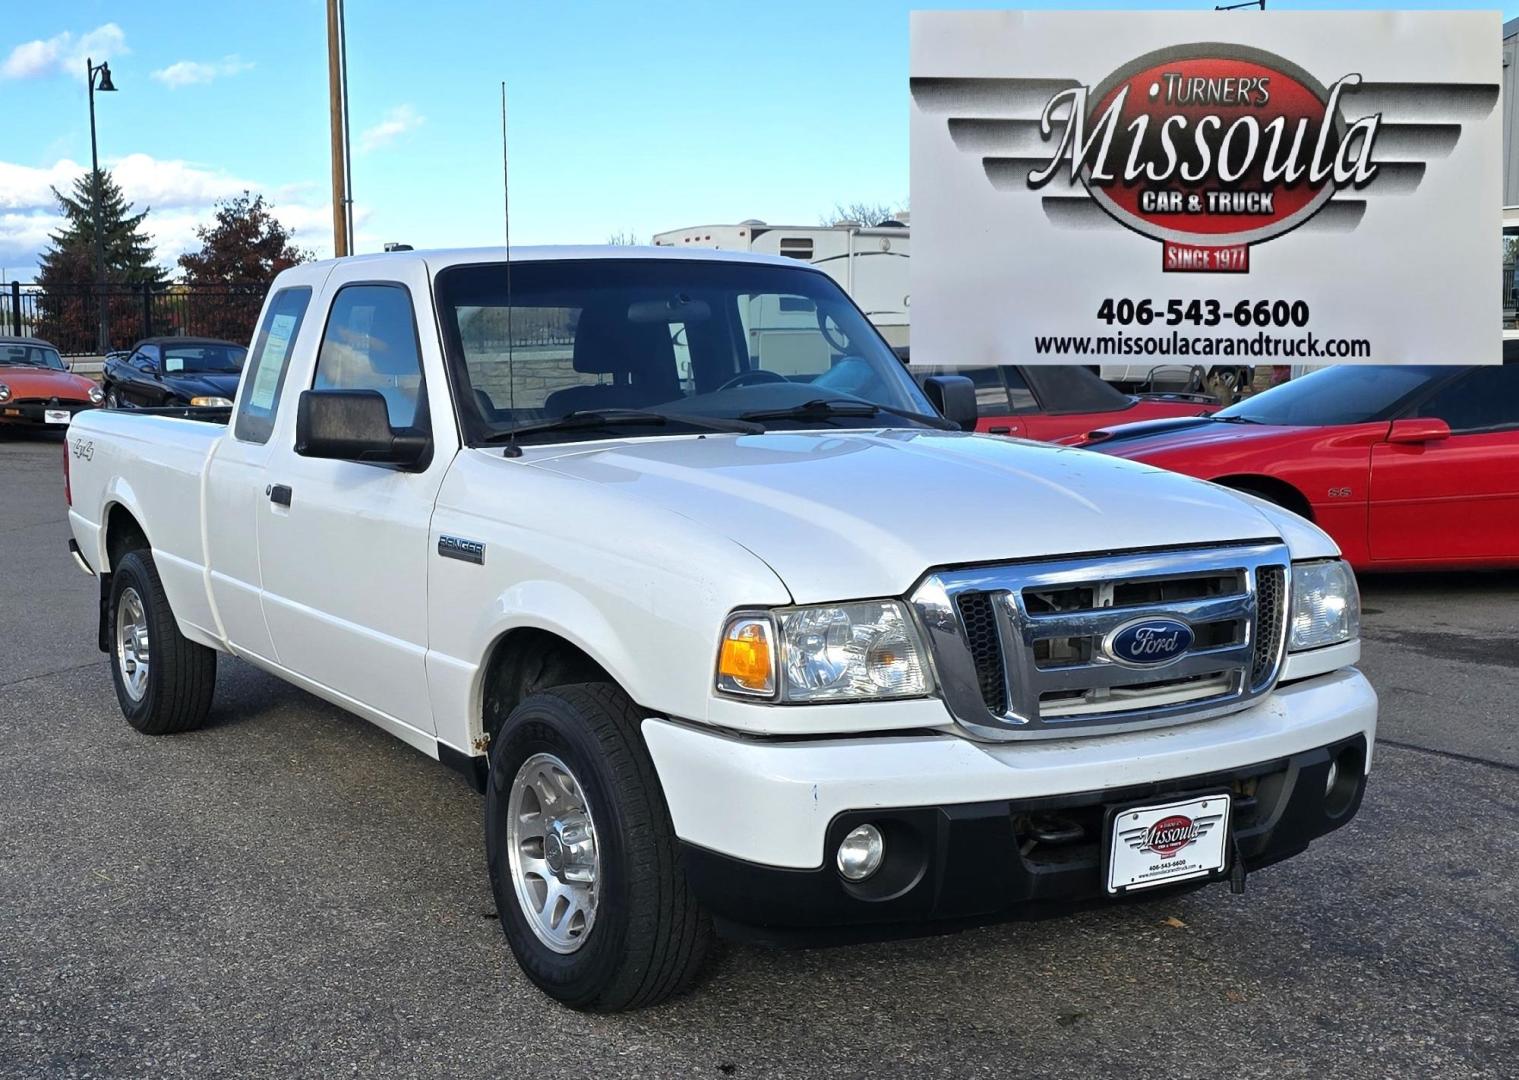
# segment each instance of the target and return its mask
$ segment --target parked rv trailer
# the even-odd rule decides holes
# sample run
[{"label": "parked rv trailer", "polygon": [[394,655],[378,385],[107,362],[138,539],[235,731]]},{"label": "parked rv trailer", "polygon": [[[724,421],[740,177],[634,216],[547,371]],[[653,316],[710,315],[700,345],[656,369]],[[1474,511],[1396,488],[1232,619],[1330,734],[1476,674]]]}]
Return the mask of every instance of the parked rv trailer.
[{"label": "parked rv trailer", "polygon": [[737,224],[697,226],[662,232],[652,238],[656,246],[714,248],[777,255],[805,261],[827,272],[845,289],[893,347],[906,347],[909,340],[909,277],[910,233],[905,212],[896,220],[872,227],[848,223],[830,226],[772,226],[754,218]]}]

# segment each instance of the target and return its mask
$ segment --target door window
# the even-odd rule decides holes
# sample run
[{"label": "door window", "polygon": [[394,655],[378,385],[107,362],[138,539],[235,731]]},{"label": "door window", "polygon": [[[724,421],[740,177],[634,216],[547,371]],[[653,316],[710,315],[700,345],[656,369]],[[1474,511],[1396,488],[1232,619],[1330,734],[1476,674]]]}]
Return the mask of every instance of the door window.
[{"label": "door window", "polygon": [[313,389],[365,389],[378,391],[386,402],[392,428],[427,427],[418,339],[409,291],[402,285],[350,285],[340,290],[332,305],[317,362]]},{"label": "door window", "polygon": [[1018,414],[1038,411],[1038,404],[1032,392],[1027,385],[1022,373],[1017,367],[1008,366],[1001,369],[1006,382],[1011,405],[1011,411]]},{"label": "door window", "polygon": [[1479,431],[1510,426],[1519,426],[1519,363],[1477,367],[1438,391],[1417,408],[1416,416],[1445,420],[1453,432]]},{"label": "door window", "polygon": [[298,332],[311,297],[310,288],[281,289],[270,304],[254,346],[252,357],[246,368],[234,429],[234,437],[245,442],[265,443],[270,437],[283,385],[291,347]]}]

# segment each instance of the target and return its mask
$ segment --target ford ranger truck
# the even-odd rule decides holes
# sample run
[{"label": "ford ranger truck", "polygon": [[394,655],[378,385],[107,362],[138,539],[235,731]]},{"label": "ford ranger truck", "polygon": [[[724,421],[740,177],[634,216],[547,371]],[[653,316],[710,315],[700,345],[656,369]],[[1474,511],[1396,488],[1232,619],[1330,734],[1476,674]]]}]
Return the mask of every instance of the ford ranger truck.
[{"label": "ford ranger truck", "polygon": [[1358,669],[1358,588],[1330,538],[1287,510],[1207,483],[1087,451],[976,435],[973,388],[951,375],[916,384],[873,327],[827,274],[790,259],[689,249],[543,249],[500,251],[398,252],[295,266],[273,282],[230,410],[90,411],[72,420],[66,446],[73,548],[100,585],[100,639],[127,722],[148,735],[187,731],[207,721],[219,654],[231,654],[362,717],[466,775],[482,790],[488,873],[506,938],[529,981],[573,1008],[615,1011],[659,1001],[694,983],[714,931],[749,940],[803,943],[942,929],[1232,881],[1295,854],[1356,815],[1371,760],[1378,702]]}]

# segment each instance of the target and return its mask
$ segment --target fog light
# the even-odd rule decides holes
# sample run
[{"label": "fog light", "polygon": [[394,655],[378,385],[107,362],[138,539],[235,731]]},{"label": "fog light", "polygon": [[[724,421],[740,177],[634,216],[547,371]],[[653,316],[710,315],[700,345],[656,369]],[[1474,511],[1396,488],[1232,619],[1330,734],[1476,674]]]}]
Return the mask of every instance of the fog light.
[{"label": "fog light", "polygon": [[836,858],[837,869],[845,879],[855,882],[864,880],[877,870],[883,860],[884,842],[880,830],[872,824],[864,824],[856,827],[847,834],[839,846]]},{"label": "fog light", "polygon": [[1327,773],[1325,788],[1325,795],[1327,796],[1334,790],[1338,777],[1338,767],[1336,759],[1331,759]]}]

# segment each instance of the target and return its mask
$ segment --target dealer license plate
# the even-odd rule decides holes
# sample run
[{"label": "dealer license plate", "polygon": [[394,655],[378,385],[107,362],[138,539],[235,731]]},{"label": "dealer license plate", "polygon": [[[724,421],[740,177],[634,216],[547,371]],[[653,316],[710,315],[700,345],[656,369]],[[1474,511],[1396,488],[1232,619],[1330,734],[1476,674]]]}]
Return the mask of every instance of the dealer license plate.
[{"label": "dealer license plate", "polygon": [[71,417],[71,413],[67,410],[48,409],[44,411],[44,421],[48,424],[69,424]]},{"label": "dealer license plate", "polygon": [[1107,891],[1114,893],[1156,886],[1219,873],[1227,864],[1231,800],[1228,794],[1217,793],[1160,805],[1128,806],[1112,814]]}]

